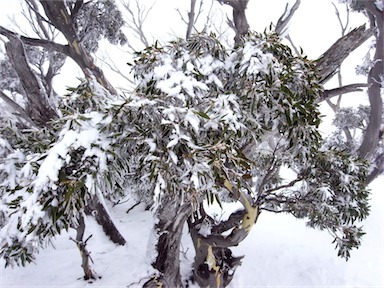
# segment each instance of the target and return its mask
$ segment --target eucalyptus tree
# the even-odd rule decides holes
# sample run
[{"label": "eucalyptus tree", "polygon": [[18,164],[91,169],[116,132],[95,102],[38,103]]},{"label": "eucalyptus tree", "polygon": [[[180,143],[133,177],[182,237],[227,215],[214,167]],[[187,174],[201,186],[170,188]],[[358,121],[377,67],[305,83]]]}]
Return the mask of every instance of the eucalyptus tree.
[{"label": "eucalyptus tree", "polygon": [[[84,234],[86,214],[94,215],[113,242],[124,245],[125,241],[109,216],[104,202],[132,194],[151,207],[156,220],[153,228],[154,252],[151,265],[159,271],[144,286],[163,284],[167,287],[183,287],[179,269],[180,242],[184,225],[188,225],[195,249],[195,258],[192,278],[201,286],[223,287],[229,284],[242,257],[233,255],[229,247],[240,245],[263,211],[290,213],[299,218],[306,218],[310,226],[328,231],[333,235],[339,256],[349,259],[350,250],[359,246],[363,232],[355,223],[367,217],[369,210],[367,184],[383,172],[384,165],[382,132],[383,34],[383,1],[347,1],[351,8],[366,13],[371,27],[357,27],[339,39],[319,58],[313,60],[283,44],[283,33],[300,4],[299,0],[283,14],[271,31],[260,33],[250,31],[245,11],[250,0],[226,0],[217,2],[232,7],[233,14],[227,25],[235,30],[234,47],[229,47],[208,31],[192,33],[196,20],[196,1],[192,0],[186,23],[187,27],[186,40],[179,39],[163,44],[156,43],[135,54],[132,66],[135,89],[120,94],[93,60],[100,40],[105,39],[114,44],[131,46],[129,39],[123,32],[124,19],[115,2],[72,0],[44,1],[26,0],[27,8],[35,36],[22,35],[0,26],[0,34],[6,38],[6,52],[0,63],[2,75],[0,97],[12,111],[1,117],[0,160],[1,199],[0,214],[0,253],[8,264],[24,264],[33,260],[38,248],[64,229],[77,228],[76,242],[82,254],[85,279],[96,278],[97,274],[91,269]],[[347,85],[326,90],[323,85],[332,78],[348,55],[371,36],[376,40],[374,56],[365,67],[368,83]],[[340,109],[334,123],[337,128],[333,138],[322,139],[318,129],[320,123],[319,104],[337,95],[357,90],[367,86],[371,107],[360,107],[356,116],[353,110]],[[68,95],[57,95],[52,84],[53,77],[58,74],[67,56],[83,70],[84,78],[79,86],[70,89]],[[229,213],[228,219],[219,221],[210,215],[205,206],[214,202],[240,202],[243,208]],[[142,30],[143,15],[129,24],[145,45],[149,44]],[[360,138],[351,140],[348,136],[352,130],[361,130]],[[291,169],[293,177],[284,179],[282,169]],[[59,34],[67,44],[56,41]],[[127,12],[134,15],[126,1]]]}]

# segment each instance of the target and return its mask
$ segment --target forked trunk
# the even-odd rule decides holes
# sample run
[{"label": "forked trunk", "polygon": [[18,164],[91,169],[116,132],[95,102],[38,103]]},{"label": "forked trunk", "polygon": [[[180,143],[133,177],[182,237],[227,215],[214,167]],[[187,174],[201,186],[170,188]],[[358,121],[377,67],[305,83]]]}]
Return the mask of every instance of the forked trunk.
[{"label": "forked trunk", "polygon": [[[230,283],[234,275],[236,269],[241,263],[243,256],[235,257],[229,247],[237,246],[240,242],[246,238],[253,225],[257,220],[259,213],[259,209],[250,196],[240,192],[239,200],[243,205],[245,209],[236,211],[225,221],[217,224],[214,219],[205,213],[203,205],[200,206],[199,213],[194,213],[193,218],[188,219],[188,223],[190,234],[194,244],[195,252],[194,270],[193,279],[202,287],[218,288],[225,287]],[[227,236],[222,233],[232,230]]]},{"label": "forked trunk", "polygon": [[[203,218],[199,220],[195,219],[195,222],[188,221],[190,234],[194,245],[195,253],[193,277],[193,281],[196,281],[200,287],[206,287],[217,288],[226,287],[231,281],[237,266],[241,265],[241,260],[244,256],[234,257],[231,250],[227,247],[219,247],[215,245],[212,245],[206,241],[206,238],[199,234],[199,232]],[[232,246],[230,241],[228,238],[228,246]]]}]

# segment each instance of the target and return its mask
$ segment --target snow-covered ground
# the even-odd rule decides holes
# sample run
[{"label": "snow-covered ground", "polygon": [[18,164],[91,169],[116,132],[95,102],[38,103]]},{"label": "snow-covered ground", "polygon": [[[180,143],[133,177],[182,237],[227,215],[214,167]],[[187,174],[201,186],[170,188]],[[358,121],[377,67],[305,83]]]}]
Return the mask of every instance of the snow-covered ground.
[{"label": "snow-covered ground", "polygon": [[[348,262],[338,258],[331,239],[327,232],[314,230],[306,227],[305,222],[286,215],[263,212],[248,238],[233,250],[235,255],[246,255],[230,287],[384,287],[384,203],[383,176],[372,183],[371,215],[363,224],[367,233],[359,249],[352,251],[352,256]],[[13,287],[140,287],[153,271],[147,260],[148,241],[152,224],[150,212],[144,210],[144,206],[138,206],[126,215],[127,207],[133,203],[114,207],[113,214],[116,223],[120,228],[127,241],[126,247],[117,247],[107,239],[103,232],[92,219],[88,219],[88,224],[94,236],[88,241],[94,262],[93,269],[103,277],[91,284],[82,280],[82,271],[80,265],[80,257],[75,244],[68,238],[75,233],[63,234],[54,241],[55,249],[51,246],[41,251],[37,258],[36,264],[31,264],[26,267],[5,268],[1,259],[0,288]],[[181,255],[182,265],[182,273],[186,278],[194,255],[191,241],[186,230]]]}]

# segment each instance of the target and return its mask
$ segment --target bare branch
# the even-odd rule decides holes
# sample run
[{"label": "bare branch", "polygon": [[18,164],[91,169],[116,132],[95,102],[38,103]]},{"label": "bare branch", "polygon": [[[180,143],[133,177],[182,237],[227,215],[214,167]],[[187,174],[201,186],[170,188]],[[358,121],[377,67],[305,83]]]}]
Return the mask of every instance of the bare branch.
[{"label": "bare branch", "polygon": [[338,19],[342,32],[342,36],[344,36],[349,25],[349,16],[350,16],[348,4],[345,5],[347,14],[346,15],[346,21],[344,25],[343,22],[341,18],[339,10],[336,5],[332,2],[331,4],[333,5],[335,9],[335,13]]},{"label": "bare branch", "polygon": [[56,51],[64,54],[68,56],[70,56],[69,47],[68,45],[62,45],[48,40],[42,39],[32,38],[20,35],[3,27],[4,26],[0,26],[0,34],[6,36],[7,38],[12,37],[16,37],[20,39],[24,44],[27,44],[33,46],[39,46],[47,49]]},{"label": "bare branch", "polygon": [[274,188],[269,189],[265,191],[265,194],[268,195],[273,192],[276,191],[284,189],[293,187],[295,184],[303,180],[304,178],[304,176],[303,175],[299,175],[297,178],[286,184],[274,187]]},{"label": "bare branch", "polygon": [[[196,24],[199,18],[202,14],[203,10],[203,0],[200,1],[199,9],[196,16],[195,17],[194,24]],[[213,4],[212,4],[210,10],[211,10]],[[213,3],[213,1],[211,2]],[[209,12],[210,14],[210,11]]]},{"label": "bare branch", "polygon": [[126,73],[124,73],[119,69],[115,63],[108,54],[103,53],[101,57],[99,58],[103,63],[105,65],[112,71],[118,74],[125,79],[128,83],[133,84],[134,84],[134,81],[130,78],[126,76]]},{"label": "bare branch", "polygon": [[300,55],[302,54],[293,42],[289,34],[288,33],[285,37],[289,42],[291,45],[293,49],[296,54],[296,55]]},{"label": "bare branch", "polygon": [[349,54],[357,48],[368,39],[372,36],[372,29],[366,29],[364,25],[354,29],[346,35],[337,40],[317,61],[317,66],[319,71],[319,75],[322,83],[326,82],[336,74],[341,64]]},{"label": "bare branch", "polygon": [[[29,16],[25,15],[24,15],[26,19],[30,22],[31,26],[36,34],[41,38],[44,39],[52,39],[51,36],[48,31],[44,23],[47,24],[47,20],[40,14],[38,10],[38,6],[35,0],[27,0],[26,2],[28,6],[28,8]],[[34,21],[33,22],[33,17],[35,18],[38,26],[37,28],[36,25]]]},{"label": "bare branch", "polygon": [[287,2],[285,9],[285,10],[281,17],[279,18],[274,31],[280,35],[284,33],[288,24],[299,7],[301,3],[301,0],[296,0],[295,4],[293,5],[291,9],[288,9],[289,6]]},{"label": "bare branch", "polygon": [[195,20],[195,8],[196,0],[191,0],[190,11],[189,13],[188,11],[188,23],[186,35],[186,39],[187,39],[191,36],[192,30],[193,26],[194,28]]},{"label": "bare branch", "polygon": [[139,0],[135,0],[136,7],[137,11],[137,13],[134,12],[130,5],[130,1],[122,1],[122,3],[124,7],[127,11],[130,16],[130,18],[126,20],[127,24],[128,28],[129,28],[133,31],[136,38],[140,40],[140,41],[145,47],[149,47],[149,42],[144,32],[143,27],[144,23],[153,7],[153,4],[150,8],[146,9],[141,5],[139,4]]},{"label": "bare branch", "polygon": [[361,92],[364,90],[361,88],[365,88],[368,87],[368,84],[364,83],[354,83],[356,84],[351,84],[343,86],[328,90],[324,90],[324,92],[321,97],[317,100],[318,103],[329,99],[336,96],[353,92]]},{"label": "bare branch", "polygon": [[[336,15],[338,19],[341,29],[341,36],[344,37],[346,33],[348,27],[349,21],[349,11],[348,4],[345,5],[347,14],[346,18],[346,22],[344,25],[341,18],[339,9],[337,7],[334,3],[331,4],[334,6]],[[327,103],[335,113],[340,109],[341,102],[342,98],[344,92],[341,91],[338,96],[336,104],[333,104],[329,97],[325,99]],[[346,127],[344,127],[343,130],[347,140],[346,139],[347,143],[351,142],[353,137],[352,136],[350,130]],[[339,87],[343,87],[342,74],[339,68],[337,71],[337,78],[339,86]],[[331,94],[330,92],[329,95]]]}]

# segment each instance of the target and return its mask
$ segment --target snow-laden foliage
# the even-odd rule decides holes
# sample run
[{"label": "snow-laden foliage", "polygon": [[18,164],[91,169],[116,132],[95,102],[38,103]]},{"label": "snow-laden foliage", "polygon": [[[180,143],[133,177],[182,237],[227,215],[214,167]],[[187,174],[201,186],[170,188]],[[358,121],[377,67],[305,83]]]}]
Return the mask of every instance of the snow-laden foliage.
[{"label": "snow-laden foliage", "polygon": [[[33,260],[33,255],[40,245],[44,245],[50,238],[58,233],[63,229],[76,226],[78,214],[82,212],[90,198],[101,193],[99,182],[104,181],[104,175],[112,149],[107,135],[101,133],[103,127],[110,123],[111,118],[91,107],[87,102],[97,103],[97,108],[101,110],[102,102],[106,101],[105,94],[88,93],[79,86],[80,94],[74,93],[70,98],[63,102],[63,118],[53,123],[46,129],[22,134],[8,126],[1,133],[8,139],[1,139],[0,153],[4,156],[0,159],[1,201],[1,210],[5,219],[0,232],[1,254],[9,264],[24,264]],[[98,95],[104,98],[98,102]]]},{"label": "snow-laden foliage", "polygon": [[[231,52],[226,51],[213,37],[199,36],[187,42],[178,41],[167,47],[151,47],[139,54],[135,64],[135,73],[138,84],[137,92],[145,95],[148,104],[139,108],[145,111],[148,127],[144,129],[148,154],[145,164],[158,179],[155,187],[156,195],[168,191],[186,191],[189,198],[192,193],[205,191],[217,195],[222,195],[223,186],[219,184],[227,181],[240,188],[261,186],[263,177],[268,172],[265,165],[270,161],[305,163],[319,144],[320,137],[316,129],[319,122],[318,113],[314,100],[320,90],[311,63],[304,59],[294,58],[287,47],[280,44],[275,36],[252,35],[244,47]],[[135,115],[132,120],[142,126],[143,120]],[[169,178],[174,184],[164,181],[164,177]],[[163,124],[153,128],[155,122]],[[257,183],[251,183],[249,179],[255,179]]]},{"label": "snow-laden foliage", "polygon": [[[96,52],[99,46],[99,41],[104,38],[112,44],[125,44],[127,41],[126,37],[121,29],[124,25],[124,21],[122,15],[115,2],[111,0],[106,0],[104,1],[89,1],[83,4],[83,6],[75,18],[76,30],[81,40],[82,38],[82,43],[87,50],[91,52]],[[71,3],[75,1],[67,1]]]},{"label": "snow-laden foliage", "polygon": [[[335,129],[326,137],[323,148],[327,149],[331,149],[336,147],[340,150],[347,151],[349,153],[357,155],[357,151],[361,144],[363,135],[368,126],[370,111],[370,107],[361,105],[355,108],[353,107],[345,107],[338,110],[334,117],[333,124]],[[376,167],[375,159],[384,152],[384,138],[381,131],[379,137],[380,138],[379,143],[368,160],[368,163],[372,163],[368,169],[370,171]]]},{"label": "snow-laden foliage", "polygon": [[[321,90],[317,82],[316,72],[312,63],[306,59],[294,57],[288,47],[282,45],[274,35],[255,35],[250,36],[243,46],[233,51],[226,51],[214,38],[201,35],[187,41],[177,41],[166,47],[153,46],[138,54],[134,68],[138,85],[137,92],[146,98],[139,100],[139,115],[135,115],[130,119],[140,129],[136,135],[144,136],[145,159],[141,162],[141,171],[147,171],[153,184],[155,200],[165,193],[183,193],[185,199],[198,202],[206,194],[211,201],[215,198],[222,201],[237,200],[239,191],[249,194],[262,209],[290,212],[297,216],[297,206],[311,207],[301,211],[300,217],[309,217],[309,225],[327,229],[345,242],[337,242],[340,256],[348,258],[347,250],[358,245],[361,233],[350,234],[348,229],[357,229],[352,223],[367,216],[367,193],[363,185],[366,174],[366,163],[329,145],[329,151],[320,148],[322,142],[317,130],[320,121],[315,101]],[[282,165],[296,171],[296,179],[285,180],[280,177],[279,170]],[[339,201],[325,202],[321,190],[336,194]],[[323,218],[317,218],[318,212],[330,208],[331,213]],[[332,169],[341,171],[329,174],[330,165],[334,165]],[[352,196],[354,202],[353,207],[347,206]],[[352,183],[345,185],[345,179],[350,179]],[[354,212],[360,217],[353,217]]]},{"label": "snow-laden foliage", "polygon": [[0,59],[0,88],[2,91],[7,90],[11,92],[22,93],[23,89],[20,82],[19,77],[18,77],[16,72],[12,66],[8,58],[4,56],[4,59]]},{"label": "snow-laden foliage", "polygon": [[[244,45],[229,51],[221,45],[214,36],[197,35],[187,41],[177,40],[164,47],[152,46],[137,54],[132,68],[138,86],[133,93],[115,99],[92,80],[83,84],[61,99],[62,117],[44,130],[23,133],[2,125],[0,176],[2,226],[0,232],[0,252],[9,264],[30,262],[38,247],[62,229],[75,226],[79,215],[92,197],[120,198],[130,192],[156,207],[165,196],[177,195],[182,204],[189,203],[192,211],[197,211],[204,199],[222,201],[236,201],[244,194],[263,210],[292,212],[296,217],[307,217],[311,226],[330,230],[335,236],[340,256],[348,258],[350,249],[358,246],[362,232],[352,223],[367,216],[367,193],[363,185],[366,173],[365,163],[336,148],[321,150],[322,138],[317,130],[320,120],[316,99],[322,91],[318,83],[314,63],[303,57],[295,57],[275,34],[251,34],[244,41]],[[294,179],[282,179],[280,173],[282,165],[294,171]]]}]

